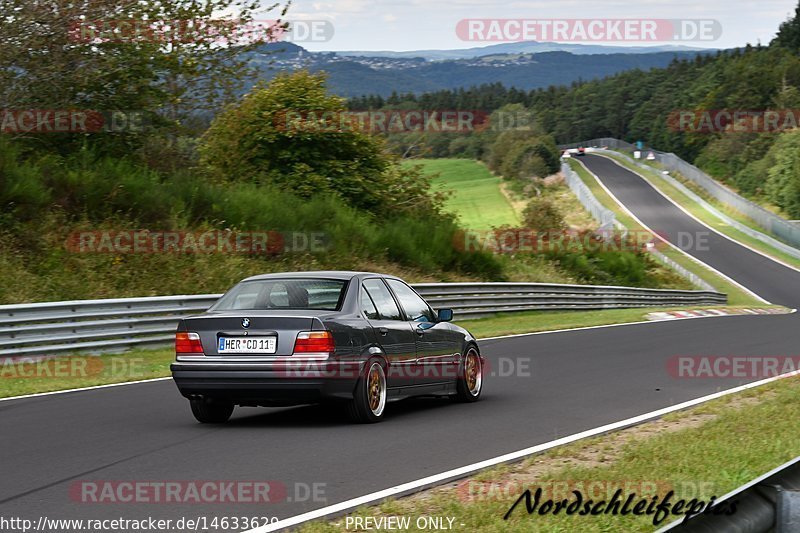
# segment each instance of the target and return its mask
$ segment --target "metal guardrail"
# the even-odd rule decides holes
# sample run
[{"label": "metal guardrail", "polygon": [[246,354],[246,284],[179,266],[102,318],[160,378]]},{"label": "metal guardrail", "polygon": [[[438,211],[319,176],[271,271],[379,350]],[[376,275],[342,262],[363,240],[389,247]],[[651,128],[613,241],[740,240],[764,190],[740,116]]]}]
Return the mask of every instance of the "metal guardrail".
[{"label": "metal guardrail", "polygon": [[[762,228],[792,246],[800,248],[800,224],[792,222],[773,213],[738,194],[696,167],[680,158],[675,154],[652,150],[656,159],[663,167],[671,172],[675,172],[704,189],[712,197],[749,218]],[[598,138],[582,142],[563,145],[558,145],[561,150],[583,146],[605,146],[612,149],[619,150],[632,151],[636,149],[634,145],[618,139],[610,138]]]},{"label": "metal guardrail", "polygon": [[202,312],[209,308],[221,295],[184,295],[176,296],[51,302],[15,305],[0,305],[0,357],[55,355],[67,352],[86,351],[100,353],[111,353],[132,348],[164,345],[173,341],[176,324],[181,317]]},{"label": "metal guardrail", "polygon": [[[54,302],[13,305],[0,305],[0,359],[19,356],[40,357],[76,352],[109,353],[124,351],[133,347],[164,346],[173,341],[177,321],[182,317],[202,312],[209,308],[221,295],[203,295]],[[661,289],[528,283],[427,283],[412,286],[436,308],[453,308],[457,317],[474,318],[501,313],[536,310],[572,310],[726,304],[728,296],[712,291],[688,291]]]},{"label": "metal guardrail", "polygon": [[[661,178],[666,181],[672,186],[697,203],[708,212],[728,225],[743,233],[759,240],[770,246],[796,258],[800,259],[800,250],[746,225],[730,217],[717,209],[702,198],[671,175],[667,174],[661,174]],[[632,158],[621,152],[615,152],[615,155],[645,170],[654,171],[658,171],[659,169]]]},{"label": "metal guardrail", "polygon": [[622,150],[633,151],[637,148],[632,144],[622,140],[614,138],[597,138],[581,142],[559,145],[558,148],[562,150],[571,149],[582,147],[606,147],[617,150]]},{"label": "metal guardrail", "polygon": [[678,520],[661,529],[658,533],[670,531],[676,533],[710,533],[714,532],[749,533],[794,533],[800,530],[800,456],[723,496],[716,501],[716,505],[736,503],[736,512],[731,515],[703,513],[686,520]]},{"label": "metal guardrail", "polygon": [[773,213],[742,197],[715,180],[696,167],[684,161],[674,154],[669,153],[655,152],[656,160],[663,165],[665,169],[679,174],[698,185],[719,201],[746,216],[764,229],[791,245],[796,247],[800,246],[800,225],[791,222]]},{"label": "metal guardrail", "polygon": [[695,286],[708,291],[713,291],[716,289],[709,283],[696,274],[690,271],[658,250],[657,248],[653,247],[647,249],[648,251],[654,258],[674,271],[684,278],[688,280]]},{"label": "metal guardrail", "polygon": [[562,161],[561,170],[567,184],[580,202],[600,225],[599,230],[605,232],[613,232],[618,225],[615,213],[602,205],[583,181],[577,173],[572,170],[568,163]]}]

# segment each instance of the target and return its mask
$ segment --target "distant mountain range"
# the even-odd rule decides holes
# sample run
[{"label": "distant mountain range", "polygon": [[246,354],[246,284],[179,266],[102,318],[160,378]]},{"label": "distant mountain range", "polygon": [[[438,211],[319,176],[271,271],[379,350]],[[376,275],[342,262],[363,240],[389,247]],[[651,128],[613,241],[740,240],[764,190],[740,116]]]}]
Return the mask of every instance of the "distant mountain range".
[{"label": "distant mountain range", "polygon": [[[329,76],[329,86],[332,92],[347,97],[375,94],[387,96],[393,92],[404,93],[419,93],[499,82],[509,87],[528,90],[556,85],[567,85],[579,79],[588,80],[608,76],[625,70],[636,69],[646,70],[666,66],[676,58],[693,58],[699,53],[713,53],[713,50],[688,49],[684,47],[606,47],[594,45],[563,45],[555,43],[524,42],[503,44],[465,50],[422,51],[416,52],[311,52],[293,43],[277,43],[265,45],[250,53],[250,63],[259,68],[264,79],[270,79],[278,72],[305,68],[311,71],[326,71]],[[457,54],[463,57],[446,57]]]},{"label": "distant mountain range", "polygon": [[335,52],[341,56],[356,57],[421,58],[428,60],[448,60],[469,59],[491,55],[502,54],[538,53],[560,51],[569,52],[575,55],[620,54],[645,54],[661,52],[694,52],[708,50],[704,49],[673,45],[653,46],[614,46],[571,44],[548,42],[525,41],[521,42],[505,43],[465,49],[405,51],[341,51]]}]

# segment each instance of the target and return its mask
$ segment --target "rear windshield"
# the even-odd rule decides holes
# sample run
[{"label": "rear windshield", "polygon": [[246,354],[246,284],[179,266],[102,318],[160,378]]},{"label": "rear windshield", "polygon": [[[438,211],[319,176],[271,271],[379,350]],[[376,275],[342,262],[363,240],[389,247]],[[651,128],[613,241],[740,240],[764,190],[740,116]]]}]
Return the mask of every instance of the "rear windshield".
[{"label": "rear windshield", "polygon": [[269,279],[242,282],[222,297],[210,310],[214,311],[237,310],[257,310],[276,309],[299,310],[339,310],[347,282],[342,280],[316,279]]}]

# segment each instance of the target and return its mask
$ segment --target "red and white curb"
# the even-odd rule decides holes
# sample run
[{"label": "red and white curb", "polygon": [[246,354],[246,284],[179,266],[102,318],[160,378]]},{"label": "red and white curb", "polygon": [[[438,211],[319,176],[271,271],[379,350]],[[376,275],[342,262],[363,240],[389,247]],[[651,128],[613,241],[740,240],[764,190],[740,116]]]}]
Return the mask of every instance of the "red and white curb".
[{"label": "red and white curb", "polygon": [[653,321],[706,317],[721,316],[752,315],[770,315],[789,314],[793,312],[791,309],[781,308],[743,308],[739,309],[725,309],[723,310],[715,309],[675,311],[665,312],[654,312],[646,315],[647,319]]}]

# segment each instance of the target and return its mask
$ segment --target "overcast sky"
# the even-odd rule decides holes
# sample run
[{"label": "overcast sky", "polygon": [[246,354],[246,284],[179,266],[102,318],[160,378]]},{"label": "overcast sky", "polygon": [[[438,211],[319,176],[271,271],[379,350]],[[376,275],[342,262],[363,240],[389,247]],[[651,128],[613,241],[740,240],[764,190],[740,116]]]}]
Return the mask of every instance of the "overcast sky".
[{"label": "overcast sky", "polygon": [[[298,42],[309,50],[391,50],[450,49],[497,44],[493,42],[472,42],[459,39],[456,33],[456,24],[463,19],[618,19],[622,18],[647,19],[712,19],[720,22],[722,30],[721,38],[712,42],[696,42],[674,43],[700,47],[724,48],[771,41],[780,23],[794,13],[798,0],[677,0],[669,1],[643,0],[635,1],[617,0],[598,2],[567,0],[550,1],[510,0],[295,0],[288,16],[289,20],[326,20],[333,24],[335,34],[329,42]],[[607,44],[640,45],[644,43],[617,42]]]}]

